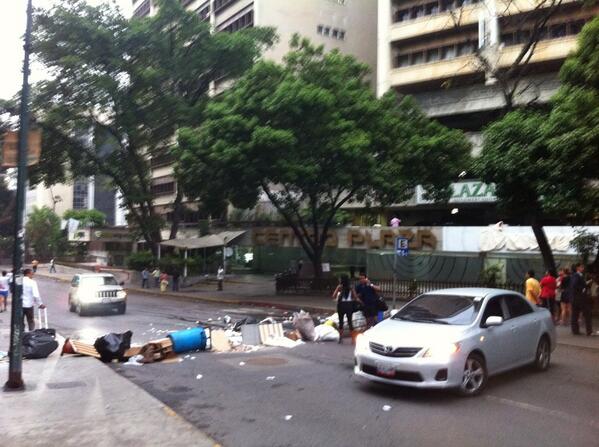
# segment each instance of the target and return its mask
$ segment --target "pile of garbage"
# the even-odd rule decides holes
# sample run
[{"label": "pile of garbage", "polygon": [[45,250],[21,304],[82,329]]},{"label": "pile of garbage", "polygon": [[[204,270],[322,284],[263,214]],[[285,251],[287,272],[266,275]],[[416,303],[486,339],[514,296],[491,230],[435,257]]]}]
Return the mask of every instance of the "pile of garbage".
[{"label": "pile of garbage", "polygon": [[[141,365],[160,361],[175,360],[179,354],[202,351],[223,352],[250,352],[258,350],[265,346],[289,348],[294,348],[308,342],[339,342],[340,334],[337,329],[339,322],[339,314],[335,313],[327,317],[315,318],[303,310],[290,316],[277,319],[270,317],[258,322],[253,316],[234,321],[228,315],[217,321],[197,322],[197,326],[180,331],[150,330],[155,335],[167,333],[166,337],[150,341],[141,346],[131,346],[132,331],[120,334],[110,333],[96,339],[94,343],[88,343],[70,338],[65,341],[61,355],[69,354],[91,356],[106,362],[124,362],[128,365]],[[361,332],[366,328],[366,321],[362,312],[355,312],[352,320],[354,331]]]}]

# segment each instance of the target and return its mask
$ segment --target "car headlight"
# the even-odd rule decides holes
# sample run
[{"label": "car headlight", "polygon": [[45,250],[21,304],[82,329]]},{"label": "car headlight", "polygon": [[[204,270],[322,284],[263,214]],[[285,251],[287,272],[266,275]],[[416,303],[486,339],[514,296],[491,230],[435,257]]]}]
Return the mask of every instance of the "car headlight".
[{"label": "car headlight", "polygon": [[124,299],[128,296],[127,295],[126,291],[122,290],[117,292],[117,298],[120,299]]},{"label": "car headlight", "polygon": [[428,348],[423,355],[423,357],[428,358],[446,358],[459,351],[460,347],[458,343],[439,343]]},{"label": "car headlight", "polygon": [[358,352],[363,352],[368,351],[369,347],[369,343],[367,337],[363,334],[359,334],[356,338],[355,345],[355,351]]}]

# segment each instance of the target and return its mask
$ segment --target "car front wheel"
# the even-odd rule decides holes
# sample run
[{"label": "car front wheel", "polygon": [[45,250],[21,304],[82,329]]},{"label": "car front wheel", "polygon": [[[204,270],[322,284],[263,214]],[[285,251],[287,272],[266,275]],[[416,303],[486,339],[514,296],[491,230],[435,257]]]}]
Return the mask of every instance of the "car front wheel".
[{"label": "car front wheel", "polygon": [[537,348],[535,357],[534,366],[538,371],[545,371],[549,368],[550,362],[551,350],[549,341],[545,335],[539,341]]},{"label": "car front wheel", "polygon": [[86,316],[87,314],[87,310],[81,303],[77,303],[76,308],[76,313],[80,316]]},{"label": "car front wheel", "polygon": [[463,396],[474,396],[480,394],[487,384],[488,376],[484,360],[479,354],[471,354],[467,359],[465,364],[461,383],[459,389],[459,393]]}]

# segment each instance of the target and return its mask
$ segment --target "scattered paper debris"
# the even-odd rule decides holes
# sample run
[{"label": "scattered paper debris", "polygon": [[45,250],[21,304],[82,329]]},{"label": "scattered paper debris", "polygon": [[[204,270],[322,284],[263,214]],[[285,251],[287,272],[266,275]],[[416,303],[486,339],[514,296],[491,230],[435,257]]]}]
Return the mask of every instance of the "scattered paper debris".
[{"label": "scattered paper debris", "polygon": [[390,411],[392,407],[389,405],[384,405],[382,408],[382,410],[386,412]]},{"label": "scattered paper debris", "polygon": [[194,356],[193,356],[189,359],[194,360],[197,358]]},{"label": "scattered paper debris", "polygon": [[272,381],[276,379],[276,377],[274,376],[270,376],[266,377],[266,380],[268,381]]},{"label": "scattered paper debris", "polygon": [[178,361],[180,363],[184,361],[184,359],[183,358],[179,358]]},{"label": "scattered paper debris", "polygon": [[191,357],[188,353],[187,355],[184,356],[184,359],[187,359]]},{"label": "scattered paper debris", "polygon": [[202,374],[198,374],[196,377],[197,381],[198,380],[202,379],[203,375]]},{"label": "scattered paper debris", "polygon": [[284,417],[285,421],[288,421],[292,419],[293,417],[293,415],[287,415]]},{"label": "scattered paper debris", "polygon": [[244,366],[246,363],[242,361],[240,363],[239,361],[239,366]]}]

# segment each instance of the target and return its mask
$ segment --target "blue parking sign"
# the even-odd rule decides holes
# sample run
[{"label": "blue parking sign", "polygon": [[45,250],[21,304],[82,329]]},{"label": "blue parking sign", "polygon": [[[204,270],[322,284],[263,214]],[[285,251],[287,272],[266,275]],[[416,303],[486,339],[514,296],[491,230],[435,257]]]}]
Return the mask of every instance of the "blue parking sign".
[{"label": "blue parking sign", "polygon": [[409,242],[408,238],[402,237],[397,237],[395,241],[395,247],[396,255],[399,256],[408,256],[409,252]]}]

